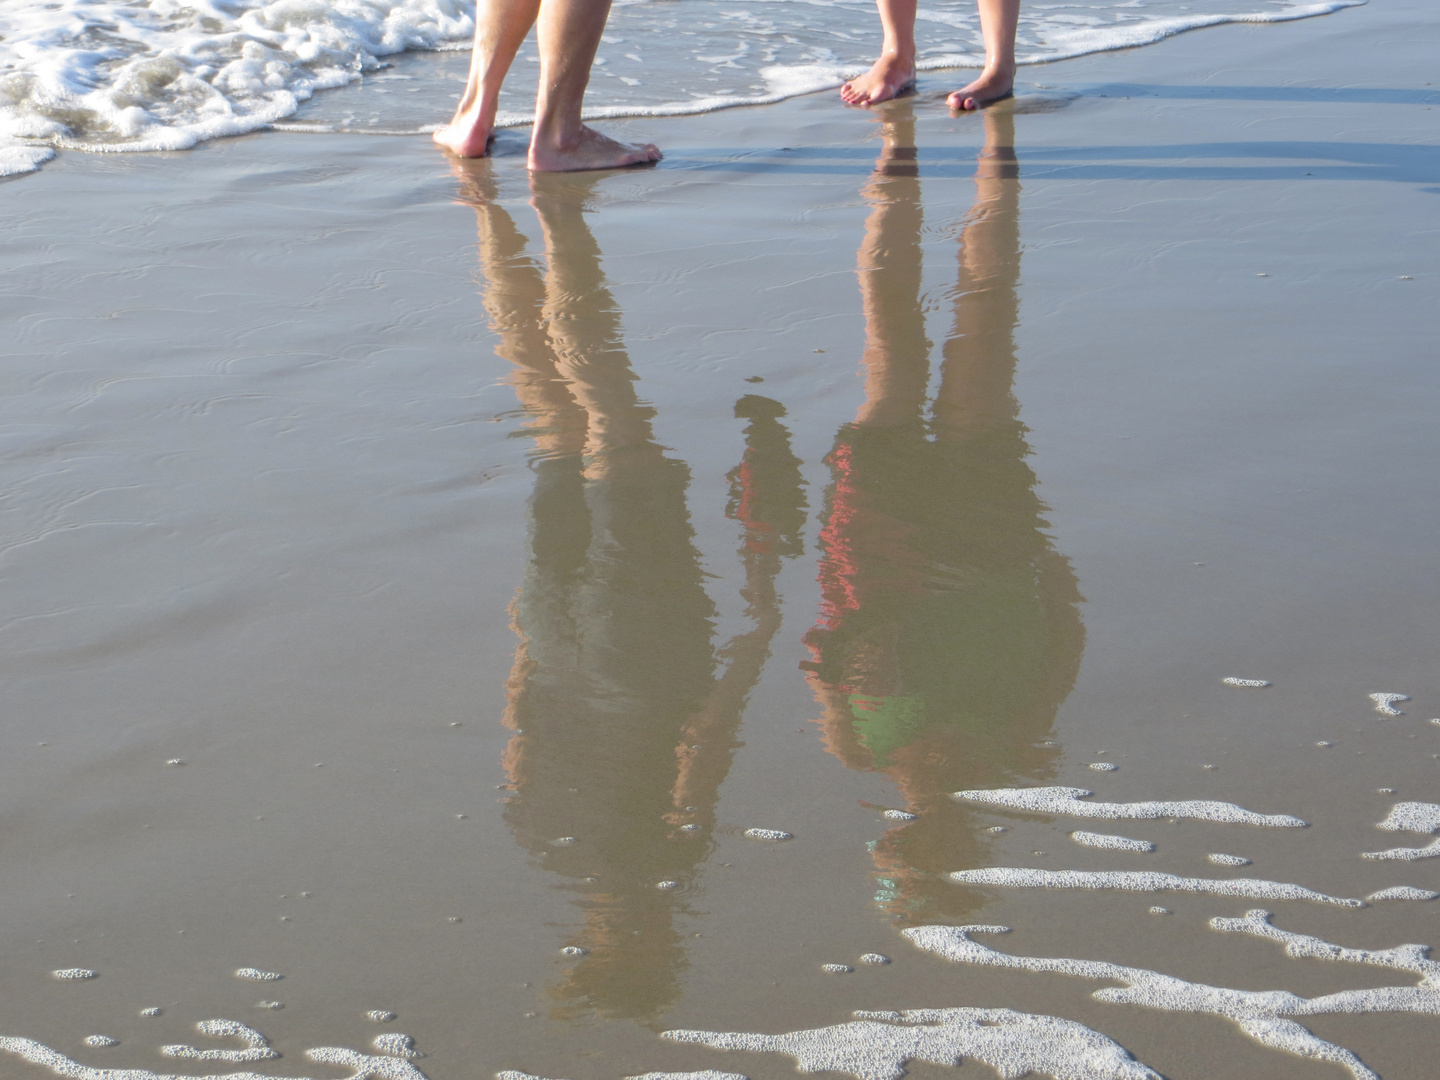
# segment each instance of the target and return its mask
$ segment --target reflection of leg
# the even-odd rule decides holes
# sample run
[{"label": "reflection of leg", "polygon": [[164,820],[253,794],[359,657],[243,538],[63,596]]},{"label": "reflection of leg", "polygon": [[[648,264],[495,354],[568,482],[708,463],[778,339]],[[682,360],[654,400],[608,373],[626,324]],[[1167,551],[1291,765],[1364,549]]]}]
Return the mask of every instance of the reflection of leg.
[{"label": "reflection of leg", "polygon": [[500,87],[519,48],[535,21],[540,7],[540,0],[480,0],[475,16],[476,28],[470,71],[467,86],[451,122],[432,136],[438,144],[463,157],[479,157],[485,154],[492,135]]},{"label": "reflection of leg", "polygon": [[866,426],[892,427],[920,417],[929,378],[929,341],[925,338],[923,314],[920,309],[921,259],[920,239],[922,222],[913,120],[906,105],[901,116],[884,124],[884,146],[872,177],[861,193],[871,208],[856,261],[866,328],[866,345],[863,360],[866,399],[855,421]]},{"label": "reflection of leg", "polygon": [[536,450],[544,457],[579,453],[585,439],[585,419],[556,368],[555,357],[542,323],[545,288],[539,265],[525,253],[526,241],[510,216],[499,204],[489,162],[455,162],[453,167],[462,184],[462,199],[476,211],[481,275],[484,281],[483,301],[498,340],[495,353],[516,366],[510,380],[535,432]]},{"label": "reflection of leg", "polygon": [[1013,333],[1018,317],[1017,287],[1020,261],[1018,214],[1019,184],[1014,145],[1014,119],[1007,110],[985,113],[986,143],[980,153],[975,177],[976,195],[961,237],[953,329],[945,345],[940,384],[934,404],[935,431],[939,439],[963,437],[1001,421],[1013,421],[1017,407],[1012,390],[1015,361]]},{"label": "reflection of leg", "polygon": [[597,480],[635,453],[659,457],[649,423],[654,411],[640,401],[622,337],[618,310],[605,282],[597,244],[584,219],[584,205],[593,184],[588,178],[532,177],[532,200],[543,231],[547,260],[545,322],[558,369],[586,416],[586,476]]},{"label": "reflection of leg", "polygon": [[610,168],[657,161],[662,155],[652,144],[624,144],[601,135],[581,123],[582,100],[610,7],[609,0],[543,0],[537,30],[540,53],[540,85],[529,157],[529,168],[539,171],[568,171]]},{"label": "reflection of leg", "polygon": [[895,97],[913,87],[915,82],[915,51],[914,28],[917,7],[916,0],[877,0],[883,31],[883,42],[880,56],[868,72],[844,84],[839,92],[847,104],[864,105],[878,103]]},{"label": "reflection of leg", "polygon": [[1013,90],[1015,70],[1015,42],[1020,0],[977,0],[986,55],[986,63],[981,75],[965,87],[949,95],[947,103],[954,110],[974,110],[1009,96]]}]

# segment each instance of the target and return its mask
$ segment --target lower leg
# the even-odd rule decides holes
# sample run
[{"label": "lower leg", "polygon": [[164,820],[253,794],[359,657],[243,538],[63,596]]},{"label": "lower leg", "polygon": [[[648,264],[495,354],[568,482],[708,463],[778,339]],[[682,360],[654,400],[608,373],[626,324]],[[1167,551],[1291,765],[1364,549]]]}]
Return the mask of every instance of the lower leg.
[{"label": "lower leg", "polygon": [[491,137],[501,84],[519,48],[537,17],[541,0],[479,0],[475,16],[476,30],[467,85],[454,116],[448,125],[436,132],[433,137],[438,144],[463,157],[484,156]]},{"label": "lower leg", "polygon": [[604,137],[581,123],[583,96],[610,7],[610,0],[542,0],[537,28],[540,57],[540,82],[528,165],[535,171],[564,171],[610,168],[659,160],[659,149],[649,144],[629,145]]},{"label": "lower leg", "polygon": [[883,35],[881,55],[868,72],[844,84],[839,93],[848,104],[862,105],[876,103],[893,98],[913,85],[915,78],[915,48],[914,27],[918,0],[877,0]]},{"label": "lower leg", "polygon": [[973,110],[1010,95],[1013,89],[1016,65],[1015,56],[1015,42],[1020,0],[977,0],[986,57],[985,67],[980,76],[965,87],[949,95],[947,102],[953,110]]}]

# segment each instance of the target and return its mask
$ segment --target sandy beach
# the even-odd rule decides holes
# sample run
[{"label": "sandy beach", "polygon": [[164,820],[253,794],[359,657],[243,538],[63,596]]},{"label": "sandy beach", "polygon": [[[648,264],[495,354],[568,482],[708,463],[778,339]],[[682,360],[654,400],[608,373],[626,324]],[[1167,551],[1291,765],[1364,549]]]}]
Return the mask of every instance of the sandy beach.
[{"label": "sandy beach", "polygon": [[[1440,454],[1440,89],[1433,85],[1440,16],[1417,0],[1378,0],[1319,19],[1195,31],[1146,47],[1022,69],[1016,99],[975,116],[946,113],[957,72],[925,72],[917,95],[871,111],[844,109],[830,92],[700,116],[607,121],[605,131],[665,148],[656,169],[530,178],[523,130],[501,131],[493,158],[462,164],[417,137],[265,131],[176,153],[60,154],[37,174],[6,179],[1,547],[0,1077],[224,1076],[469,1080],[507,1071],[574,1080],[711,1070],[764,1080],[793,1075],[797,1058],[867,1080],[976,1075],[1026,1059],[1037,1075],[1223,1080],[1430,1076],[1440,968],[1375,950],[1440,943],[1440,857],[1363,855],[1432,845],[1440,825],[1440,687],[1434,462]],[[950,794],[1039,787],[1093,791],[1045,811]],[[886,1015],[807,1043],[725,1039],[845,1026],[857,1009]],[[1226,821],[1216,803],[1304,820],[1306,828]],[[1092,814],[1074,805],[1185,801],[1208,806]],[[997,955],[1108,963],[1056,974]],[[1295,994],[1223,1005],[1194,987]],[[1153,851],[1087,846],[1077,830],[1153,844]],[[894,1048],[917,1030],[939,1033],[931,1058]],[[1173,875],[1173,879],[1043,878],[1032,871]],[[967,940],[904,931],[981,925]],[[1174,976],[1166,992],[1119,968]]]}]

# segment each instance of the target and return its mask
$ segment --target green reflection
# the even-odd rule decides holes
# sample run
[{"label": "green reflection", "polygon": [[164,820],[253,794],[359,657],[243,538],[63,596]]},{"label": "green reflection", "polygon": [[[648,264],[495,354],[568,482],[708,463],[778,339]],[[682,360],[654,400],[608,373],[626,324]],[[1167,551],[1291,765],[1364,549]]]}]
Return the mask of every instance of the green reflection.
[{"label": "green reflection", "polygon": [[712,645],[715,611],[707,593],[686,504],[689,469],[654,441],[651,409],[639,396],[622,335],[620,315],[601,268],[601,252],[584,218],[594,176],[536,175],[531,196],[543,237],[544,263],[526,252],[526,240],[495,196],[487,161],[464,165],[461,189],[477,215],[484,300],[534,445],[529,555],[525,576],[511,609],[517,643],[504,722],[514,729],[505,762],[514,791],[504,814],[514,836],[573,892],[584,923],[555,942],[588,949],[551,987],[558,1015],[653,1016],[676,998],[685,955],[677,917],[686,912],[689,887],[709,850],[718,790],[731,765],[744,704],[766,661],[780,619],[773,581],[782,556],[796,554],[804,515],[798,468],[778,403],[750,395],[736,404],[737,415],[747,420],[745,456],[731,475],[731,516],[742,524],[743,595],[753,626],[718,649]]},{"label": "green reflection", "polygon": [[1050,544],[1013,390],[1020,265],[1019,184],[1010,112],[996,107],[983,113],[986,138],[975,177],[975,198],[959,235],[957,277],[941,303],[952,313],[934,390],[922,284],[923,210],[911,105],[901,102],[882,117],[883,151],[863,194],[870,209],[857,265],[867,332],[863,361],[866,399],[854,421],[841,427],[827,461],[831,469],[821,530],[822,620],[805,636],[814,658],[803,666],[819,703],[827,746],[847,767],[887,773],[922,819],[890,831],[874,847],[877,904],[900,920],[963,917],[973,897],[940,876],[984,858],[974,827],[944,794],[962,787],[995,786],[1047,776],[1055,750],[1044,746],[1059,706],[1073,685],[1083,647],[1077,583],[1068,562]]}]

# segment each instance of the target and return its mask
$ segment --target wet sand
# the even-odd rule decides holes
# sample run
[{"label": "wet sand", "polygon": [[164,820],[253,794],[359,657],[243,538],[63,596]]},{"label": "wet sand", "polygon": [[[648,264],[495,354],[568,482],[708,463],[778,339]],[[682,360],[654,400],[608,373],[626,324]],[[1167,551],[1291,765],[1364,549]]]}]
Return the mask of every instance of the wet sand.
[{"label": "wet sand", "polygon": [[[1429,844],[1429,834],[1375,830],[1397,801],[1435,801],[1440,754],[1434,482],[1440,162],[1430,70],[1440,20],[1418,3],[1373,4],[1330,19],[1193,33],[1150,48],[1031,69],[1014,104],[952,120],[935,74],[916,98],[866,114],[819,95],[762,109],[606,126],[667,149],[657,170],[528,180],[519,133],[502,133],[493,161],[452,164],[419,138],[261,134],[172,155],[62,156],[39,176],[7,183],[4,564],[0,1036],[35,1040],[87,1065],[199,1076],[242,1066],[159,1056],[161,1044],[224,1048],[193,1025],[222,1016],[257,1028],[284,1057],[243,1067],[274,1077],[343,1075],[303,1054],[407,1033],[430,1080],[523,1072],[579,1080],[701,1068],[780,1078],[793,1059],[661,1040],[666,1029],[777,1033],[844,1023],[853,1009],[1007,1008],[1084,1023],[1170,1079],[1347,1076],[1342,1066],[1262,1046],[1224,1018],[1093,1000],[1092,980],[950,962],[913,946],[905,928],[982,923],[1014,928],[982,943],[1009,954],[1111,961],[1221,987],[1316,994],[1417,981],[1412,973],[1312,959],[1207,923],[1265,906],[1279,927],[1359,949],[1435,942],[1440,902],[1377,901],[1364,908],[1210,895],[959,885],[947,873],[995,866],[1265,879],[1352,899],[1395,885],[1440,889],[1440,860],[1365,860],[1360,853]],[[1306,820],[1308,829],[1032,814],[948,798],[949,791],[1042,785],[1084,787],[1102,801],[1217,800]],[[1302,1017],[1386,1078],[1427,1076],[1433,1014]],[[1155,842],[1153,854],[1078,846],[1076,828]],[[0,1075],[42,1077],[10,1050]],[[1407,695],[1382,716],[1370,693]]]}]

